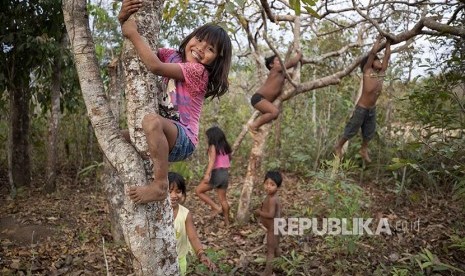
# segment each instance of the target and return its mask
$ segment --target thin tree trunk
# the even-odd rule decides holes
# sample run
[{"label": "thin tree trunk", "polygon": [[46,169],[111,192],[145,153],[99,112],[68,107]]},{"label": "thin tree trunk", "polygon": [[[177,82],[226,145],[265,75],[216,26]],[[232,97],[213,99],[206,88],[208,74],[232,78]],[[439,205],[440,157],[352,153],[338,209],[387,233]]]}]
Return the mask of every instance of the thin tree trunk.
[{"label": "thin tree trunk", "polygon": [[274,156],[276,160],[281,160],[280,154],[281,152],[281,130],[282,114],[280,114],[274,123],[275,128],[274,145]]},{"label": "thin tree trunk", "polygon": [[[98,66],[86,11],[86,0],[63,0],[63,7],[65,23],[70,38],[85,104],[99,144],[106,157],[117,171],[119,176],[124,184],[124,190],[133,185],[145,185],[148,181],[145,168],[141,156],[121,135],[116,121],[111,111],[107,97],[104,92],[103,85]],[[172,210],[168,199],[162,202],[138,205],[134,205],[127,196],[121,195],[123,203],[120,212],[120,220],[126,242],[133,255],[133,266],[136,275],[179,275],[178,269]],[[137,59],[132,50],[132,58],[127,61],[126,68],[131,68],[131,72],[128,72],[126,80],[128,87],[135,90],[126,90],[128,98],[128,118],[132,116],[128,123],[131,136],[137,145],[144,145],[144,135],[134,135],[134,128],[140,133],[142,116],[148,111],[153,111],[154,105],[148,107],[149,103],[154,103],[156,85],[152,85],[148,78],[149,74],[144,66]],[[143,35],[147,34],[143,28],[149,28],[153,35],[146,40],[156,43],[156,26],[159,26],[159,16],[162,9],[162,2],[152,1],[144,1],[142,9],[138,13],[142,18],[138,21],[139,29]]]},{"label": "thin tree trunk", "polygon": [[89,165],[90,161],[94,160],[93,153],[94,135],[94,131],[91,122],[88,122],[86,130],[87,131],[85,148],[85,152],[86,154],[82,157],[84,158],[83,162],[84,166],[85,166]]},{"label": "thin tree trunk", "polygon": [[[249,218],[250,213],[249,212],[250,199],[253,191],[254,184],[258,175],[262,175],[261,170],[261,165],[263,158],[265,145],[270,132],[271,126],[271,122],[260,127],[260,131],[253,136],[253,141],[254,140],[250,155],[246,174],[239,201],[237,215],[236,219],[240,223],[245,223]],[[282,102],[280,98],[279,98],[273,102],[280,110],[282,107]],[[242,140],[237,139],[233,146],[233,150],[236,149]],[[254,113],[248,123],[250,124],[256,116],[258,112],[254,112]]]},{"label": "thin tree trunk", "polygon": [[14,81],[15,87],[8,88],[10,100],[10,122],[8,140],[9,145],[8,148],[9,178],[11,190],[11,195],[14,197],[17,188],[30,185],[31,179],[30,147],[28,138],[29,134],[30,117],[29,116],[29,100],[30,96],[29,85],[29,77],[26,80],[22,79]]},{"label": "thin tree trunk", "polygon": [[387,98],[388,98],[387,102],[386,107],[385,124],[387,128],[387,135],[388,137],[391,136],[391,130],[393,103],[392,95],[394,94],[394,85],[393,80],[391,80],[386,90],[387,90]]},{"label": "thin tree trunk", "polygon": [[252,149],[250,154],[249,159],[247,170],[242,189],[239,201],[237,214],[236,219],[238,223],[242,224],[248,221],[250,214],[249,209],[250,201],[253,190],[254,184],[256,181],[256,177],[261,174],[261,163],[263,159],[264,149],[270,130],[272,124],[268,124],[261,126],[260,131],[254,136],[254,140]]},{"label": "thin tree trunk", "polygon": [[317,129],[318,127],[316,117],[316,91],[314,91],[316,90],[312,91],[312,117],[313,129],[313,133],[314,137],[317,137]]},{"label": "thin tree trunk", "polygon": [[56,191],[56,175],[57,153],[57,147],[58,133],[59,121],[61,112],[60,107],[60,98],[61,76],[61,70],[60,57],[55,57],[52,72],[51,99],[51,108],[48,129],[48,146],[47,155],[46,182],[44,188],[47,193],[51,193]]}]

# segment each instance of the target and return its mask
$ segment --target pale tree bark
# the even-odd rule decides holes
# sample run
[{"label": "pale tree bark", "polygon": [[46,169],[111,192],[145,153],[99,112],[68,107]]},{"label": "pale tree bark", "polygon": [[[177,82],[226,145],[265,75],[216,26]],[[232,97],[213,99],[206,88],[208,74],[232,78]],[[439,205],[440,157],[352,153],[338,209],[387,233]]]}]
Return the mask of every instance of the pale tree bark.
[{"label": "pale tree bark", "polygon": [[[47,193],[52,193],[56,191],[56,175],[57,153],[57,146],[58,134],[59,122],[61,113],[60,106],[60,98],[61,76],[61,66],[60,57],[55,57],[54,60],[52,72],[51,97],[51,107],[48,128],[47,160],[46,175],[46,182],[44,188]],[[63,48],[65,45],[63,42]]]},{"label": "pale tree bark", "polygon": [[281,159],[281,155],[280,154],[282,150],[281,145],[281,137],[282,133],[281,132],[282,116],[279,116],[274,122],[275,135],[274,136],[274,152],[272,156],[272,158],[276,160],[280,160]]},{"label": "pale tree bark", "polygon": [[124,80],[124,71],[121,60],[120,58],[116,57],[111,62],[108,66],[109,76],[110,80],[107,94],[110,102],[110,108],[115,119],[117,123],[121,123],[121,115],[123,111],[122,107],[123,103],[123,96],[125,83]]},{"label": "pale tree bark", "polygon": [[107,202],[108,208],[108,214],[110,222],[110,229],[114,242],[120,242],[124,240],[124,230],[121,224],[120,218],[121,216],[121,209],[123,208],[124,200],[124,184],[118,174],[118,173],[107,159],[104,156],[104,167],[102,175],[100,179],[103,185]]},{"label": "pale tree bark", "polygon": [[250,214],[249,205],[250,207],[250,201],[255,183],[258,183],[257,179],[260,174],[261,170],[261,163],[263,159],[265,145],[271,129],[271,124],[266,124],[260,128],[260,131],[254,135],[253,140],[253,146],[249,156],[248,164],[246,174],[244,180],[238,205],[238,209],[236,217],[237,222],[242,224],[249,220]]},{"label": "pale tree bark", "polygon": [[316,99],[316,95],[315,91],[312,91],[312,117],[311,115],[313,126],[313,134],[316,138],[317,134],[317,132],[318,126],[317,128],[316,111],[316,107],[317,103]]},{"label": "pale tree bark", "polygon": [[[104,167],[101,179],[102,184],[103,184],[108,206],[109,206],[108,211],[111,228],[111,233],[114,241],[119,242],[124,240],[124,233],[120,223],[120,211],[123,205],[124,188],[124,184],[119,177],[117,172],[108,160],[104,157]],[[110,108],[115,119],[118,123],[120,122],[122,99],[124,88],[124,74],[121,61],[119,58],[114,58],[108,67],[110,81],[107,94],[110,104]]]},{"label": "pale tree bark", "polygon": [[[133,185],[143,185],[148,182],[147,175],[142,159],[138,153],[121,135],[116,121],[112,114],[107,97],[104,92],[89,26],[85,0],[64,0],[63,4],[64,18],[74,56],[84,100],[87,108],[88,115],[91,121],[99,144],[106,157],[117,171],[119,176],[124,184],[124,190]],[[178,275],[178,270],[173,223],[173,216],[168,198],[164,202],[141,205],[134,205],[127,196],[122,195],[122,206],[120,212],[120,220],[125,240],[133,255],[133,265],[136,275]],[[133,133],[140,130],[140,119],[143,115],[144,106],[153,101],[154,96],[148,96],[149,92],[156,92],[145,87],[147,72],[139,72],[138,70],[145,69],[143,65],[131,62],[129,67],[132,71],[129,75],[134,77],[126,79],[127,83],[133,83],[132,89],[137,87],[138,91],[127,91],[128,95],[138,96],[137,100],[127,100],[131,102],[138,102],[132,106],[128,104],[128,114],[132,115],[134,119],[128,123]],[[153,24],[158,26],[159,22],[155,16],[149,17],[148,15],[155,11],[160,12],[162,8],[161,2],[151,1],[144,1],[144,12],[140,12],[142,16],[147,15],[149,22],[139,20],[139,26],[143,25],[153,31]],[[138,144],[143,144],[143,138],[136,135],[134,141]],[[150,37],[149,41],[156,41],[155,37]],[[156,86],[148,86],[152,89]]]}]

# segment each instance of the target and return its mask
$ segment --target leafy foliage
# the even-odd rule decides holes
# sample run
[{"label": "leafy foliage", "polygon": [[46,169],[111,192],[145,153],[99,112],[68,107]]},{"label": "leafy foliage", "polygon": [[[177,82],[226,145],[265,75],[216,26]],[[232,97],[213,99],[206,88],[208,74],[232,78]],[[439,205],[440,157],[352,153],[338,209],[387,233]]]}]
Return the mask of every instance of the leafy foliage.
[{"label": "leafy foliage", "polygon": [[[61,39],[64,33],[64,25],[60,2],[56,1],[41,1],[37,0],[25,1],[13,0],[15,1],[9,1],[2,7],[3,11],[0,17],[0,24],[2,27],[0,33],[0,44],[2,48],[0,52],[0,66],[2,70],[0,73],[0,91],[4,92],[6,88],[13,87],[20,82],[24,82],[28,83],[31,73],[46,62],[52,57],[59,54]],[[36,76],[40,78],[40,70]]]},{"label": "leafy foliage", "polygon": [[418,254],[414,256],[414,261],[415,260],[422,271],[431,271],[435,272],[444,271],[455,271],[465,273],[465,271],[462,270],[448,264],[441,262],[437,256],[433,254],[430,250],[424,248],[421,253],[418,253]]}]

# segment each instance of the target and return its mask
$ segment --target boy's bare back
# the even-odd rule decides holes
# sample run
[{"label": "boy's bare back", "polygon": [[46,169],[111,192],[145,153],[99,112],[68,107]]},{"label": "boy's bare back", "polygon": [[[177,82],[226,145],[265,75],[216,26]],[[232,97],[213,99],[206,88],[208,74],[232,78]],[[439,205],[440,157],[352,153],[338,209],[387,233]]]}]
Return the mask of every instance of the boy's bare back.
[{"label": "boy's bare back", "polygon": [[[263,85],[258,89],[257,93],[261,94],[267,101],[273,102],[279,95],[282,91],[285,81],[285,75],[284,73],[278,57],[275,57],[273,61],[272,65],[267,78]],[[294,67],[300,61],[302,57],[302,53],[298,50],[297,53],[294,58],[293,58],[284,64],[285,68],[284,70]]]}]

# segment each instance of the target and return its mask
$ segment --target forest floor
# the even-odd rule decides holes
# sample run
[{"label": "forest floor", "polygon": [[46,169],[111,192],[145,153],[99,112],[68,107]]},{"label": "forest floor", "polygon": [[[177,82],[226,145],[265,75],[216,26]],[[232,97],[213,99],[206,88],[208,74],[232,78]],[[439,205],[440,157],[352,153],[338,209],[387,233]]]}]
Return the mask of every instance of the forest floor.
[{"label": "forest floor", "polygon": [[[450,193],[442,191],[423,191],[411,192],[407,199],[399,201],[399,197],[386,186],[371,182],[358,183],[369,202],[363,205],[365,218],[374,218],[372,228],[376,229],[376,220],[387,218],[392,234],[339,236],[311,234],[282,236],[280,245],[283,256],[275,261],[275,275],[424,275],[439,273],[446,275],[464,275],[458,269],[465,270],[465,225],[463,204],[452,200]],[[0,275],[130,275],[132,271],[129,251],[124,244],[114,242],[110,232],[108,208],[99,182],[80,181],[76,184],[75,178],[60,178],[58,191],[52,195],[45,195],[39,187],[22,189],[14,200],[9,197],[7,185],[2,185],[0,192],[1,209],[0,218]],[[196,183],[189,183],[188,196],[184,205],[193,212],[196,226],[202,242],[208,249],[208,254],[221,269],[216,275],[258,275],[264,268],[265,248],[263,244],[264,232],[253,217],[250,223],[240,226],[234,223],[226,229],[220,217],[213,217],[205,205],[200,202],[193,192]],[[310,216],[325,207],[318,195],[320,191],[312,188],[312,181],[286,174],[279,193],[283,209],[283,217]],[[228,197],[232,207],[232,213],[236,211],[242,178],[232,177]],[[208,275],[204,267],[190,257],[189,275]],[[251,210],[257,208],[264,196],[261,184],[254,188]],[[7,183],[4,174],[0,182]]]}]

